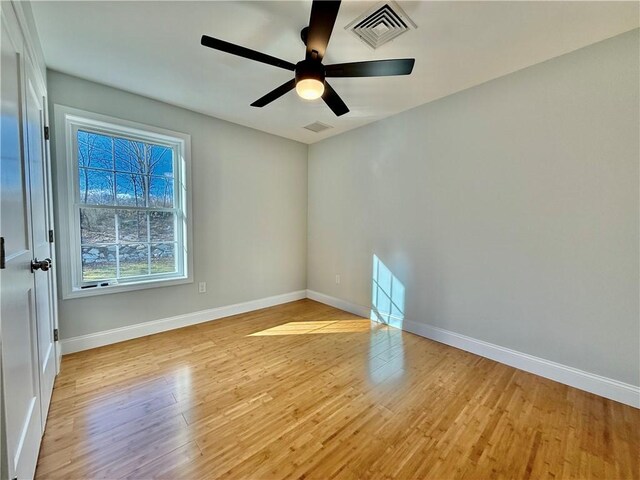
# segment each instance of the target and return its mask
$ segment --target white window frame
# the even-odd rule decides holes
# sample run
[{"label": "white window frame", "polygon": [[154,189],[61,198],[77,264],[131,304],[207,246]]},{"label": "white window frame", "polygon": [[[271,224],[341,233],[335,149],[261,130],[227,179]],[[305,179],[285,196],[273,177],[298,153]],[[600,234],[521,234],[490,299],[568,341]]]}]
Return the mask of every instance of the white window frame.
[{"label": "white window frame", "polygon": [[[190,135],[165,129],[55,104],[55,141],[59,221],[60,231],[56,233],[63,241],[57,243],[60,247],[60,268],[63,298],[68,299],[189,283],[193,282],[192,254],[190,176]],[[177,273],[137,276],[103,285],[99,282],[82,282],[82,274],[79,209],[84,204],[80,204],[79,165],[77,155],[77,130],[83,130],[170,147],[174,153],[174,208],[178,210],[176,236]],[[95,208],[91,204],[86,208]]]}]

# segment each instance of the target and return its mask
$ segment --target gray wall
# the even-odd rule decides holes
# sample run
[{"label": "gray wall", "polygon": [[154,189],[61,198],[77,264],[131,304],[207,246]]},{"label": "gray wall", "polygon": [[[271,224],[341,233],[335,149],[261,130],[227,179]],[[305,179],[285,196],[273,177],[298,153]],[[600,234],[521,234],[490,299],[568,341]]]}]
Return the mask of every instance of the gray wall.
[{"label": "gray wall", "polygon": [[[371,305],[372,255],[377,255],[406,287],[404,317],[639,386],[639,266],[639,34],[635,30],[350,132],[309,146],[308,288],[362,305]],[[341,283],[336,285],[335,274],[341,274]]]},{"label": "gray wall", "polygon": [[[59,310],[61,338],[67,338],[162,318],[290,292],[306,288],[307,145],[288,140],[57,72],[48,71],[49,110],[53,116],[55,103],[191,134],[194,267],[194,284],[158,288],[60,301]],[[199,295],[197,287],[199,281],[207,281],[207,293]]]}]

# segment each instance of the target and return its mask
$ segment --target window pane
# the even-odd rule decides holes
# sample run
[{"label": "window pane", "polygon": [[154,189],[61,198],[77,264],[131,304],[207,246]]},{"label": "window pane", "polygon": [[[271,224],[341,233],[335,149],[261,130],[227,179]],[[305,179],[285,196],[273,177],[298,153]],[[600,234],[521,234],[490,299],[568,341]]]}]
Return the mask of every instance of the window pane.
[{"label": "window pane", "polygon": [[119,246],[120,256],[120,276],[123,277],[146,275],[148,274],[149,250],[148,244],[128,244]]},{"label": "window pane", "polygon": [[81,244],[92,243],[115,243],[115,214],[113,210],[105,209],[80,208]]},{"label": "window pane", "polygon": [[106,169],[113,170],[112,143],[112,139],[108,136],[79,130],[77,133],[78,147],[78,161],[80,166]]},{"label": "window pane", "polygon": [[118,210],[118,240],[121,242],[147,242],[147,216],[146,212],[127,210]]},{"label": "window pane", "polygon": [[83,281],[94,281],[116,278],[116,258],[115,260],[116,247],[114,244],[109,246],[86,246],[81,248],[82,262],[82,277]]},{"label": "window pane", "polygon": [[173,178],[169,177],[164,177],[150,176],[149,193],[149,206],[165,208],[173,208],[174,201],[173,196]]},{"label": "window pane", "polygon": [[151,273],[155,274],[162,273],[171,273],[176,272],[175,251],[175,244],[171,243],[164,243],[160,244],[151,244]]},{"label": "window pane", "polygon": [[140,175],[130,174],[126,174],[116,173],[116,190],[117,202],[119,205],[123,205],[143,207],[145,206],[145,188],[144,177]]},{"label": "window pane", "polygon": [[115,154],[115,167],[117,171],[128,172],[143,174],[147,173],[148,159],[150,154],[149,150],[145,148],[145,144],[141,142],[137,142],[120,138],[115,138],[114,148]]},{"label": "window pane", "polygon": [[150,158],[149,173],[153,175],[173,177],[173,150],[167,147],[155,145],[149,145],[150,151]]},{"label": "window pane", "polygon": [[71,120],[65,125],[75,129],[76,137],[69,138],[75,149],[77,174],[76,189],[69,205],[79,216],[79,231],[71,231],[70,238],[75,243],[80,235],[80,243],[74,256],[81,261],[81,273],[73,279],[74,288],[115,279],[122,284],[141,282],[147,277],[173,278],[183,270],[182,262],[185,258],[182,220],[184,215],[182,202],[184,186],[181,181],[183,165],[178,155],[180,139],[168,137],[161,139],[151,132],[131,129],[124,125],[118,127],[95,120],[89,121]]},{"label": "window pane", "polygon": [[113,194],[113,173],[99,170],[80,168],[79,174],[80,200],[81,203],[100,205],[113,205],[114,201]]},{"label": "window pane", "polygon": [[173,241],[174,239],[175,228],[174,215],[172,212],[157,212],[153,211],[149,213],[150,223],[150,241]]}]

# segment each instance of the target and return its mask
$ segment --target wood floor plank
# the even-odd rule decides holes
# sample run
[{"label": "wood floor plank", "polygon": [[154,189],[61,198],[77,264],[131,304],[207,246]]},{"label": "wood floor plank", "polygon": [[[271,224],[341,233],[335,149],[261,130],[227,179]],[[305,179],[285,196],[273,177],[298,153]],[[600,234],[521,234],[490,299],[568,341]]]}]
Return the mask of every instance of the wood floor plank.
[{"label": "wood floor plank", "polygon": [[36,476],[43,479],[148,478],[187,479],[342,479],[387,478],[410,479],[549,478],[640,479],[640,411],[477,356],[308,300],[304,300],[66,356],[56,383]]}]

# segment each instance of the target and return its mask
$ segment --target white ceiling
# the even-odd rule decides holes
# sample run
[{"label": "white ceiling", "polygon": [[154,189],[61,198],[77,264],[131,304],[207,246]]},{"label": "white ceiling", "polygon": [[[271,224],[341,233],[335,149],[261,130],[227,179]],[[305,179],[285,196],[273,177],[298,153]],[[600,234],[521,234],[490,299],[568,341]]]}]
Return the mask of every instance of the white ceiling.
[{"label": "white ceiling", "polygon": [[[325,64],[379,59],[413,57],[416,63],[412,76],[399,77],[330,79],[331,84],[350,108],[350,113],[336,118],[321,100],[304,101],[292,91],[264,108],[250,107],[250,103],[292,77],[292,72],[209,49],[200,45],[200,35],[206,34],[296,63],[304,57],[304,48],[298,33],[308,23],[311,1],[199,2],[167,1],[155,2],[61,1],[31,2],[48,68],[102,83],[305,143],[310,143],[363,125],[627,31],[639,26],[638,2],[519,2],[397,1],[418,27],[376,50],[372,49],[343,28],[380,1],[343,1],[325,59]],[[317,134],[301,128],[316,120],[336,127]]]}]

